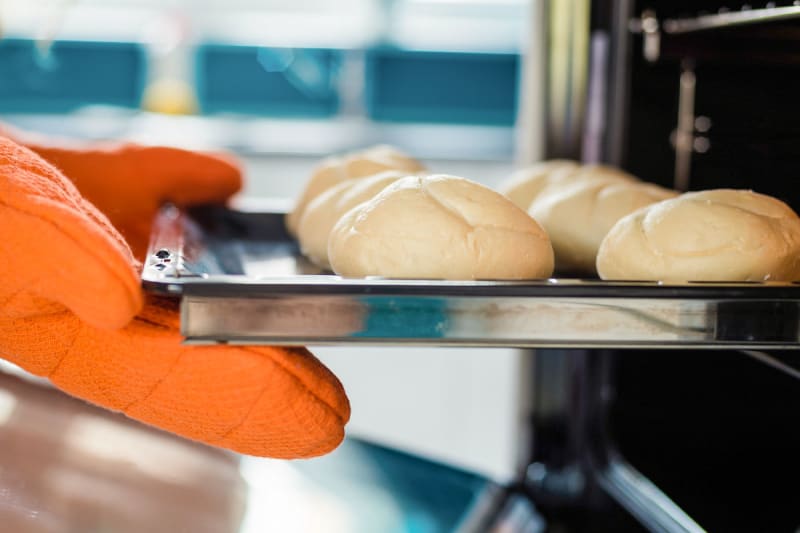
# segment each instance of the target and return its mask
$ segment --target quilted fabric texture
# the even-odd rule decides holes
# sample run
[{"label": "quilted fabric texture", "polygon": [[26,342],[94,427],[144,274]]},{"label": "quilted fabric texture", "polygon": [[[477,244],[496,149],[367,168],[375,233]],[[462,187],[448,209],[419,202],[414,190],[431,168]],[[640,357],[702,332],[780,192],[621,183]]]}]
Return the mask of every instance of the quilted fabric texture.
[{"label": "quilted fabric texture", "polygon": [[329,452],[341,442],[350,412],[348,400],[338,379],[304,348],[254,347],[189,347],[180,345],[177,310],[172,301],[143,297],[139,288],[138,264],[125,239],[131,240],[137,253],[143,253],[153,213],[165,199],[180,204],[224,200],[241,186],[238,168],[219,157],[166,148],[122,146],[88,150],[33,147],[58,164],[75,183],[34,152],[0,136],[0,330],[0,356],[50,381],[66,392],[182,436],[248,454],[284,458],[311,457]]}]

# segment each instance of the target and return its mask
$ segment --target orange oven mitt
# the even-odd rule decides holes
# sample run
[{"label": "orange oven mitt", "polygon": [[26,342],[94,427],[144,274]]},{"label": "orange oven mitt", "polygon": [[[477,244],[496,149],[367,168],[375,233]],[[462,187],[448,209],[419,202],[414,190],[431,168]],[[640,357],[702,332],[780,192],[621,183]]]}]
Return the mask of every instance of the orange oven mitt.
[{"label": "orange oven mitt", "polygon": [[118,145],[96,150],[60,149],[31,146],[61,168],[75,183],[30,150],[0,136],[0,356],[50,381],[66,392],[185,437],[248,454],[284,458],[312,457],[333,450],[341,442],[350,413],[348,401],[338,379],[304,348],[254,347],[182,347],[176,305],[168,300],[143,297],[139,284],[138,265],[123,235],[139,256],[144,253],[151,219],[162,201],[184,204],[224,200],[241,186],[237,168],[221,158],[174,149]]}]

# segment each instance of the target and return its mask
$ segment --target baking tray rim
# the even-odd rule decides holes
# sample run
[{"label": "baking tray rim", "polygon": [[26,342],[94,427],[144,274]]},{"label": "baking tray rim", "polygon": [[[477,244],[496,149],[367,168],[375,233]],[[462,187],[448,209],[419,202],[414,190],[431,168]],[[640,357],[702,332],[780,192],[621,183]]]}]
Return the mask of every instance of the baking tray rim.
[{"label": "baking tray rim", "polygon": [[[183,229],[192,222],[192,214],[166,205],[159,212],[154,223],[146,261],[141,274],[142,285],[145,291],[176,297],[188,294],[212,298],[218,297],[266,298],[278,295],[319,296],[377,296],[455,298],[606,298],[716,300],[761,300],[800,301],[800,281],[783,282],[769,281],[737,282],[681,282],[604,280],[573,277],[553,277],[545,279],[516,281],[504,280],[453,280],[366,278],[345,278],[331,274],[300,274],[291,276],[258,278],[237,274],[210,274],[177,267],[162,272],[155,255],[161,249],[171,250],[174,257],[181,261],[186,240]],[[269,211],[239,211],[219,206],[201,206],[193,211],[211,210],[251,216],[272,217],[282,220],[285,211],[273,209]],[[293,242],[287,234],[275,242]]]}]

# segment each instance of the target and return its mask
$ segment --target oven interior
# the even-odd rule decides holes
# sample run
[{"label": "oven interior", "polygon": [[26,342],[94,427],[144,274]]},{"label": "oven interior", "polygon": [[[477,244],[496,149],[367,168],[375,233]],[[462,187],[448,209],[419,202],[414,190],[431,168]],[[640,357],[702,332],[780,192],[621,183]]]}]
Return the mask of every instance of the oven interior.
[{"label": "oven interior", "polygon": [[[635,0],[593,4],[592,31],[618,36],[617,74],[628,86],[609,88],[610,124],[619,120],[619,133],[605,136],[605,157],[650,182],[692,190],[729,187],[750,189],[780,198],[796,209],[800,209],[800,34],[797,2],[740,2]],[[685,350],[621,350],[606,354],[610,362],[608,430],[620,453],[705,529],[712,531],[796,531],[800,523],[800,500],[793,486],[800,471],[800,428],[797,411],[800,389],[795,370],[800,367],[797,351],[769,353],[788,368],[770,367],[741,351]],[[772,19],[740,22],[682,33],[669,33],[680,26],[673,21],[712,21],[715,15],[766,16],[787,13]],[[617,531],[638,530],[611,506],[604,515]],[[643,32],[647,17],[658,22],[658,31]],[[613,106],[614,91],[624,90],[623,105]],[[575,529],[598,530],[583,518]],[[579,355],[572,365],[581,367]],[[593,366],[588,372],[604,372]]]}]

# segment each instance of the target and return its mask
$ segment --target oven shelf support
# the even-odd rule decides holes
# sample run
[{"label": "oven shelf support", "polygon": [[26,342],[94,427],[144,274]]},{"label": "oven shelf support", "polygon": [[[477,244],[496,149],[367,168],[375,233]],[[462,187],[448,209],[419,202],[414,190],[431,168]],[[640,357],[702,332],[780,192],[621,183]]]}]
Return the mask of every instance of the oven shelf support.
[{"label": "oven shelf support", "polygon": [[653,10],[644,10],[640,17],[628,20],[628,29],[631,33],[643,35],[643,52],[646,59],[651,62],[658,61],[660,54],[660,41],[663,34],[670,35],[678,35],[757,24],[800,18],[800,0],[796,0],[792,6],[775,6],[773,2],[768,3],[765,7],[754,9],[746,5],[736,11],[723,8],[716,13],[710,14],[700,14],[694,17],[670,18],[659,20]]},{"label": "oven shelf support", "polygon": [[705,531],[663,492],[625,460],[617,450],[608,430],[608,409],[613,399],[612,371],[614,362],[614,352],[601,350],[538,350],[532,354],[534,361],[533,443],[529,464],[525,470],[524,482],[532,498],[540,508],[594,508],[607,506],[609,499],[624,509],[650,531],[669,533],[696,533]]}]

